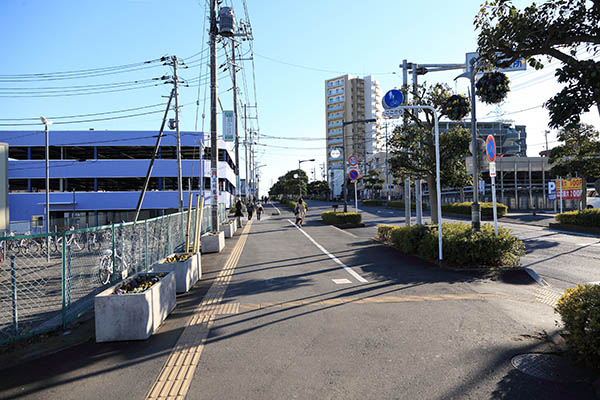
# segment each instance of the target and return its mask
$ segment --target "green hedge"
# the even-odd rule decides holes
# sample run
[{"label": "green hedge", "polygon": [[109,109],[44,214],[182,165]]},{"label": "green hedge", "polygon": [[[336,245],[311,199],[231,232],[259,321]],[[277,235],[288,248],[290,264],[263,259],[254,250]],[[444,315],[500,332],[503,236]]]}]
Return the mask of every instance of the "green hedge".
[{"label": "green hedge", "polygon": [[[471,210],[472,202],[464,202],[462,203],[446,203],[441,205],[442,211],[445,212],[457,214],[461,214],[471,216]],[[481,213],[483,217],[493,217],[493,203],[489,203],[481,202]],[[497,203],[497,214],[499,218],[507,214],[508,207],[501,203]]]},{"label": "green hedge", "polygon": [[345,224],[357,224],[361,223],[362,219],[362,214],[355,212],[345,212],[326,211],[321,214],[322,221],[328,224],[340,225]]},{"label": "green hedge", "polygon": [[365,206],[380,206],[384,204],[383,200],[362,200],[362,204]]},{"label": "green hedge", "polygon": [[[403,210],[405,209],[405,202],[403,201],[390,201],[387,203],[387,207],[392,208],[397,208]],[[415,202],[411,202],[411,210],[416,210],[416,204]],[[426,204],[423,204],[423,209],[427,209]]]},{"label": "green hedge", "polygon": [[[520,257],[525,254],[524,249],[524,243],[511,234],[509,230],[499,227],[498,235],[495,235],[492,224],[484,224],[479,232],[474,232],[469,224],[453,223],[444,223],[443,228],[443,253],[444,263],[449,266],[462,268],[507,266],[511,267],[518,266]],[[384,225],[378,227],[378,238],[387,241],[404,253],[416,255],[435,262],[439,259],[438,246],[438,230],[437,225],[419,225],[408,227],[396,227],[390,228]]]},{"label": "green hedge", "polygon": [[600,209],[586,209],[581,211],[574,211],[562,213],[555,216],[555,219],[562,224],[567,224],[583,226],[592,227],[600,227]]},{"label": "green hedge", "polygon": [[578,284],[576,288],[566,289],[564,294],[558,301],[555,311],[560,314],[564,324],[564,332],[566,335],[568,345],[574,350],[578,357],[592,368],[600,369],[600,286],[587,284],[582,286]]}]

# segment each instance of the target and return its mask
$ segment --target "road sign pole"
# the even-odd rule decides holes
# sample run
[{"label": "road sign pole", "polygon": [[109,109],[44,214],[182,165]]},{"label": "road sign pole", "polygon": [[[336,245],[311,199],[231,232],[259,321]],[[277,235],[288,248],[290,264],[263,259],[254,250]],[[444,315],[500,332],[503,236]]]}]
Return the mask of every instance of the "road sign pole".
[{"label": "road sign pole", "polygon": [[495,181],[495,177],[494,175],[491,179],[492,185],[492,190],[493,208],[494,228],[496,236],[498,233],[498,229],[497,212],[496,191]]},{"label": "road sign pole", "polygon": [[358,212],[358,208],[357,195],[357,180],[354,180],[355,197],[355,211]]}]

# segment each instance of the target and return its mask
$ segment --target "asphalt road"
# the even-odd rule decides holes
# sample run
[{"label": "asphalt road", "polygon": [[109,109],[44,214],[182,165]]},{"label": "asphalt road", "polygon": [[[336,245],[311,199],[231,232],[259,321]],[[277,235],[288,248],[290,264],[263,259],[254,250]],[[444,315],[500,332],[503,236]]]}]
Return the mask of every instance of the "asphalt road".
[{"label": "asphalt road", "polygon": [[[368,239],[370,228],[362,228],[363,236],[319,223],[319,208],[312,206],[302,231],[292,224],[293,215],[287,211],[255,222],[228,242],[225,253],[202,256],[206,277],[188,295],[178,296],[178,306],[159,331],[147,341],[98,344],[92,342],[0,372],[0,397],[8,399],[78,399],[145,398],[163,377],[189,376],[189,380],[181,388],[186,399],[473,399],[495,398],[512,399],[593,399],[589,377],[582,372],[580,383],[561,383],[532,377],[512,368],[511,358],[522,353],[557,351],[540,333],[553,329],[555,316],[550,305],[535,300],[539,286],[526,276],[510,275],[491,278],[439,269]],[[178,370],[176,352],[190,349],[197,355],[186,370]]]},{"label": "asphalt road", "polygon": [[[499,222],[499,225],[512,230],[515,235],[525,242],[526,248],[526,254],[521,261],[522,266],[532,269],[549,284],[551,288],[561,292],[568,288],[581,284],[600,281],[600,237],[559,231],[540,226],[514,222]],[[376,224],[388,224],[405,225],[405,211],[380,207],[361,207],[360,211],[367,228],[351,229],[346,231],[360,237],[376,237]],[[315,214],[326,210],[331,210],[331,203],[311,201],[311,209]],[[452,218],[443,218],[444,221],[470,223],[469,221]],[[413,212],[412,223],[417,221]],[[425,217],[425,221],[430,221],[430,217]]]}]

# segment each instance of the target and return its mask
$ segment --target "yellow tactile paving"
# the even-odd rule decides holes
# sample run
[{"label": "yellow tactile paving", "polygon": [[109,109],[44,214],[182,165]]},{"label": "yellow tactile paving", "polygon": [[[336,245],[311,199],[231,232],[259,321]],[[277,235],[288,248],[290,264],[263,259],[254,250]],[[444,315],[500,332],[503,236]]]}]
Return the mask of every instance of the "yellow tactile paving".
[{"label": "yellow tactile paving", "polygon": [[241,236],[226,263],[203,300],[196,308],[194,313],[190,318],[187,325],[149,392],[146,397],[147,400],[167,400],[184,399],[190,386],[196,368],[199,362],[202,351],[211,326],[216,314],[234,314],[239,313],[240,303],[229,303],[221,304],[226,288],[232,277],[247,239],[252,222],[251,220],[243,230]]}]

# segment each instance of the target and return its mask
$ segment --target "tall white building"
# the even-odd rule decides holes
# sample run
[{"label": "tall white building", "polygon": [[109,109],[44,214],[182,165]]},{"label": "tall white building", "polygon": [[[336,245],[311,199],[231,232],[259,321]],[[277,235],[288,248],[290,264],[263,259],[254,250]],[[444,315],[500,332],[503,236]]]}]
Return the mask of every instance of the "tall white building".
[{"label": "tall white building", "polygon": [[[325,81],[326,138],[327,178],[334,197],[338,197],[342,194],[343,174],[343,131],[345,135],[345,142],[346,158],[351,155],[355,155],[359,161],[359,170],[362,176],[366,171],[366,161],[369,155],[385,150],[385,135],[383,126],[383,108],[381,104],[381,91],[378,83],[371,75],[361,78],[344,75]],[[376,122],[348,124],[343,128],[343,121],[347,122],[367,119],[376,119]],[[341,154],[336,157],[332,156],[332,150],[336,156],[334,149]]]}]

